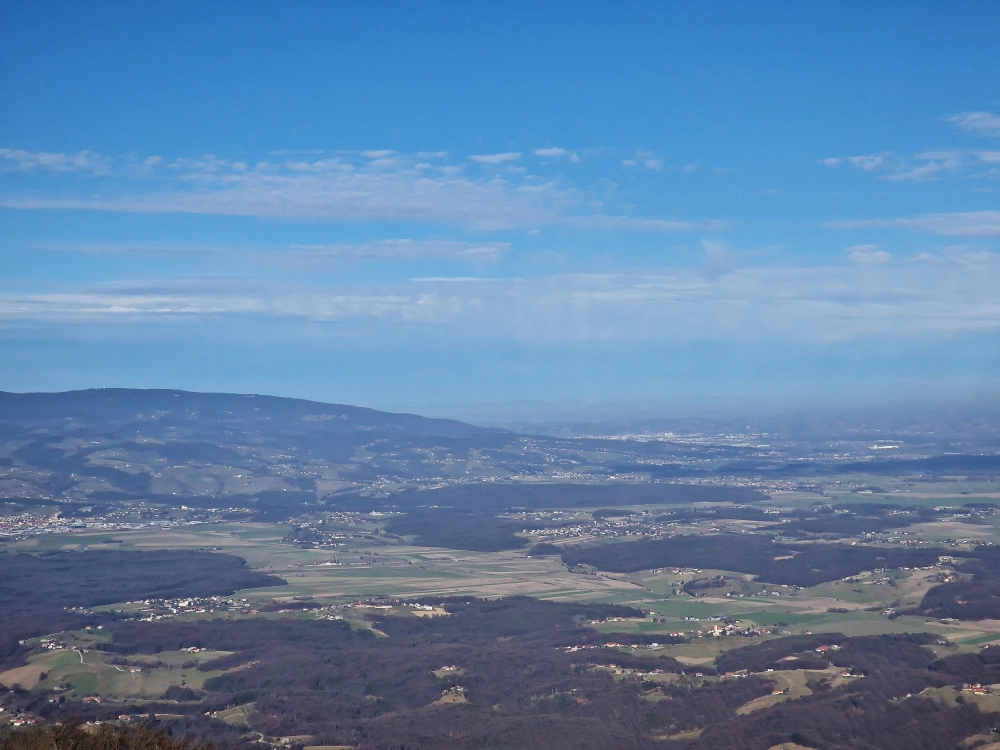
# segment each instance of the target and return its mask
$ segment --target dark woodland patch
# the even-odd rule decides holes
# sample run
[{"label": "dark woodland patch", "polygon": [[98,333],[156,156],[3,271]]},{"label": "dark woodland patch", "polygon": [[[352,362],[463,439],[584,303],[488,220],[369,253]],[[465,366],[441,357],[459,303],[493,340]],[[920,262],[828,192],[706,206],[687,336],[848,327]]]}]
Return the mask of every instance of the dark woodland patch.
[{"label": "dark woodland patch", "polygon": [[[238,669],[206,681],[205,691],[184,693],[185,702],[150,706],[148,710],[179,714],[175,730],[249,749],[261,733],[269,737],[310,734],[310,744],[349,744],[364,750],[466,748],[618,748],[625,750],[740,747],[761,750],[792,740],[816,748],[952,750],[963,738],[996,724],[1000,715],[980,713],[973,704],[949,708],[915,696],[926,687],[1000,680],[1000,658],[990,652],[937,659],[925,645],[936,637],[924,634],[848,638],[839,634],[781,638],[737,648],[718,657],[718,670],[699,666],[706,678],[684,675],[689,668],[669,658],[600,648],[568,652],[562,646],[642,639],[640,635],[602,634],[581,623],[640,614],[624,607],[546,602],[523,597],[489,601],[458,597],[440,601],[451,615],[432,619],[371,615],[372,622],[387,638],[334,621],[270,619],[181,623],[118,622],[112,625],[113,640],[106,649],[124,655],[194,646],[235,652],[198,669]],[[766,668],[818,668],[830,663],[864,676],[835,689],[816,681],[811,696],[739,716],[735,709],[774,689]],[[122,710],[118,707],[48,703],[40,695],[30,707],[53,722],[76,712],[95,719]],[[235,738],[233,728],[205,716],[205,712],[252,703],[251,733]],[[607,664],[644,673],[654,669],[678,674],[671,683],[659,683],[640,675],[593,668]],[[698,739],[670,741],[658,738],[694,729],[704,730]],[[715,680],[708,676],[745,669],[750,676]],[[464,702],[435,704],[447,692],[464,697]],[[458,665],[460,672],[432,674],[445,665]],[[833,644],[840,648],[817,654],[816,647]]]},{"label": "dark woodland patch", "polygon": [[387,532],[403,536],[416,535],[416,543],[420,545],[474,551],[497,551],[523,548],[528,541],[514,534],[523,528],[523,524],[498,518],[490,514],[435,509],[412,512],[392,519],[384,528]]},{"label": "dark woodland patch", "polygon": [[964,620],[1000,619],[1000,551],[993,547],[981,546],[972,553],[977,558],[961,562],[955,567],[959,572],[972,575],[972,579],[941,584],[929,589],[918,607],[910,613],[939,618],[952,618]]},{"label": "dark woodland patch", "polygon": [[878,568],[917,567],[934,564],[945,551],[938,549],[897,549],[829,544],[778,544],[768,536],[748,534],[719,534],[715,535],[682,536],[566,549],[563,555],[564,562],[571,567],[583,563],[605,570],[616,572],[630,572],[661,567],[679,566],[728,570],[756,575],[764,582],[808,587]]},{"label": "dark woodland patch", "polygon": [[36,555],[0,552],[0,660],[18,651],[18,640],[70,628],[76,628],[109,620],[113,616],[105,614],[85,616],[66,610],[71,607],[89,607],[139,599],[228,595],[242,589],[285,584],[283,579],[251,571],[241,557],[200,551],[144,551],[97,550],[77,552],[62,551]]},{"label": "dark woodland patch", "polygon": [[209,745],[170,736],[165,729],[153,729],[157,723],[151,720],[149,728],[145,723],[137,726],[123,726],[105,725],[85,728],[78,723],[69,723],[58,726],[30,726],[0,730],[0,750],[211,750]]}]

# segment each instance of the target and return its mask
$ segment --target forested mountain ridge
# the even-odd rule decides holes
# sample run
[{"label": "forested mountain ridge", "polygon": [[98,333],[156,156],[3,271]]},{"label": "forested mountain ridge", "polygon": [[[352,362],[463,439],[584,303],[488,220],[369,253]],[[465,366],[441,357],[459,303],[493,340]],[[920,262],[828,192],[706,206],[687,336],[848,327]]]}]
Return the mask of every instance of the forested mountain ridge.
[{"label": "forested mountain ridge", "polygon": [[994,482],[1000,467],[994,445],[962,453],[922,435],[904,435],[891,454],[865,434],[832,436],[825,447],[765,433],[554,437],[481,427],[458,421],[337,404],[250,394],[202,393],[173,390],[93,389],[58,393],[0,393],[0,500],[24,510],[42,501],[101,503],[134,499],[199,507],[265,507],[269,518],[290,517],[296,507],[311,506],[334,495],[360,492],[364,498],[394,496],[389,505],[410,503],[416,490],[434,488],[441,494],[426,504],[501,508],[539,505],[531,494],[544,494],[540,504],[614,504],[596,496],[618,494],[623,486],[642,503],[668,491],[689,501],[754,502],[747,489],[816,488],[819,476],[843,473],[879,475],[893,471],[917,477],[966,476]]},{"label": "forested mountain ridge", "polygon": [[203,434],[220,430],[326,432],[376,431],[412,435],[432,435],[444,437],[463,437],[500,431],[476,426],[453,420],[429,418],[411,414],[385,412],[363,407],[253,394],[203,393],[168,389],[140,389],[106,388],[52,393],[20,393],[0,392],[0,428],[7,432],[26,428],[110,432],[126,434],[130,431],[150,436],[165,435],[187,429]]},{"label": "forested mountain ridge", "polygon": [[[648,488],[651,468],[662,468],[665,456],[689,456],[691,447],[655,443],[532,436],[450,420],[384,412],[366,408],[268,396],[187,392],[174,390],[95,389],[60,393],[0,393],[0,499],[17,511],[53,501],[61,503],[64,516],[74,503],[111,509],[133,500],[173,507],[253,508],[254,518],[286,519],[333,496],[355,493],[342,501],[355,507],[359,491],[362,505],[370,505],[373,487],[379,496],[399,495],[401,504],[410,503],[414,490],[461,485],[473,488],[471,495],[460,488],[426,503],[479,506],[490,495],[489,507],[519,505],[522,485],[503,490],[494,483],[558,479],[572,496],[574,484],[599,494],[615,490],[595,486],[613,477],[638,491],[662,495],[664,483]],[[737,488],[709,488],[705,499],[730,500],[741,492]],[[744,451],[723,446],[694,450],[728,459]]]}]

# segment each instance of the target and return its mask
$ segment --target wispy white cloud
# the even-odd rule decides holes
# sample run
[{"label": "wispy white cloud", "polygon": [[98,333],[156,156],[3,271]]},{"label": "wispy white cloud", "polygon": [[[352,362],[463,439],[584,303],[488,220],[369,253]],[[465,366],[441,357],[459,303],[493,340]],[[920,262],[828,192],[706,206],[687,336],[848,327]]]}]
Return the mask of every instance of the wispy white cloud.
[{"label": "wispy white cloud", "polygon": [[473,155],[468,158],[475,163],[494,165],[518,160],[521,156],[521,153],[511,152],[502,153],[479,155]]},{"label": "wispy white cloud", "polygon": [[[99,241],[77,242],[50,241],[33,245],[32,249],[45,252],[76,253],[101,256],[106,255],[167,256],[211,256],[234,255],[238,249],[225,245],[205,243],[163,242],[103,242]],[[255,250],[247,248],[244,252],[249,253]]]},{"label": "wispy white cloud", "polygon": [[884,175],[883,179],[891,181],[906,181],[921,182],[934,179],[941,171],[949,168],[949,164],[931,161],[925,164],[911,168],[901,172]]},{"label": "wispy white cloud", "polygon": [[847,248],[848,256],[848,260],[853,263],[860,265],[885,264],[892,261],[892,257],[890,253],[881,249],[878,245],[868,244],[859,244]]},{"label": "wispy white cloud", "polygon": [[[654,217],[625,216],[591,200],[597,188],[568,185],[564,180],[543,177],[511,164],[520,154],[476,155],[469,159],[488,165],[507,164],[505,171],[470,174],[467,162],[446,162],[444,153],[408,155],[384,150],[342,153],[314,158],[301,152],[282,158],[253,162],[208,155],[170,160],[124,158],[97,187],[65,183],[52,174],[46,189],[10,189],[16,178],[7,179],[8,188],[0,194],[0,207],[19,209],[59,209],[110,211],[136,213],[188,213],[352,222],[395,221],[430,223],[456,223],[486,231],[557,225],[632,231],[714,231],[724,225],[720,222],[676,221]],[[48,171],[64,171],[72,164],[89,165],[92,172],[97,162],[88,156],[47,155]],[[41,168],[41,156],[23,157],[8,149],[9,161],[21,172]]]},{"label": "wispy white cloud", "polygon": [[438,283],[451,284],[474,283],[503,283],[503,279],[483,277],[464,277],[451,276],[447,277],[419,277],[411,279],[412,282],[419,283]]},{"label": "wispy white cloud", "polygon": [[321,155],[325,153],[325,150],[319,149],[307,149],[303,150],[285,149],[281,149],[268,152],[268,156],[281,156],[304,155]]},{"label": "wispy white cloud", "polygon": [[564,156],[568,153],[566,149],[558,147],[551,147],[549,148],[542,148],[536,149],[533,153],[538,156],[545,157],[559,157]]},{"label": "wispy white cloud", "polygon": [[1000,211],[979,211],[977,212],[962,212],[926,214],[908,218],[847,220],[828,221],[823,226],[836,229],[882,228],[901,228],[913,231],[950,236],[985,237],[1000,237]]},{"label": "wispy white cloud", "polygon": [[702,240],[701,244],[706,256],[707,261],[705,267],[706,273],[714,276],[716,275],[730,272],[736,269],[737,265],[737,260],[736,256],[729,248],[728,244],[720,240]]},{"label": "wispy white cloud", "polygon": [[497,263],[510,248],[510,242],[473,242],[445,240],[388,239],[362,243],[294,244],[286,246],[264,247],[259,246],[243,247],[217,244],[164,242],[152,243],[89,242],[81,243],[49,242],[37,246],[38,250],[60,252],[74,252],[97,255],[222,256],[236,260],[244,264],[264,264],[273,263],[316,266],[342,260],[414,261],[427,260],[473,261]]},{"label": "wispy white cloud", "polygon": [[568,226],[587,229],[667,232],[694,232],[698,231],[715,232],[725,231],[733,227],[728,222],[717,220],[698,222],[659,219],[625,216],[616,216],[601,214],[581,217],[569,217],[563,222]]},{"label": "wispy white cloud", "polygon": [[923,182],[937,179],[946,175],[982,178],[997,178],[1000,172],[994,165],[1000,161],[997,151],[960,149],[940,149],[925,151],[909,155],[899,155],[888,152],[847,157],[832,157],[819,160],[820,164],[833,168],[846,164],[860,171],[877,175],[881,180]]},{"label": "wispy white cloud", "polygon": [[36,170],[61,173],[79,171],[85,171],[97,174],[106,174],[109,170],[109,160],[96,153],[84,150],[73,154],[50,152],[31,152],[20,149],[0,148],[0,169],[24,172],[31,172]]},{"label": "wispy white cloud", "polygon": [[392,239],[359,244],[293,245],[288,248],[294,252],[294,259],[300,262],[315,263],[341,259],[368,259],[394,261],[440,260],[498,262],[510,247],[510,243],[502,242],[473,243],[463,241]]},{"label": "wispy white cloud", "polygon": [[148,284],[108,284],[34,295],[9,293],[0,295],[0,318],[6,322],[36,320],[85,324],[89,321],[143,321],[216,315],[265,316],[346,325],[351,331],[412,332],[414,327],[447,331],[449,335],[536,343],[599,340],[656,341],[790,341],[827,342],[888,339],[897,342],[1000,330],[1000,254],[958,250],[901,261],[885,258],[877,247],[848,248],[849,263],[812,267],[732,267],[722,274],[693,269],[668,269],[642,274],[570,274],[531,279],[488,279],[466,276],[421,278],[379,287],[331,287],[250,283],[245,280],[201,280]]},{"label": "wispy white cloud", "polygon": [[960,129],[976,135],[990,137],[1000,137],[1000,114],[983,111],[967,111],[948,116],[947,120]]},{"label": "wispy white cloud", "polygon": [[652,171],[658,171],[662,170],[663,166],[662,160],[651,151],[638,150],[633,157],[625,159],[621,162],[624,166],[636,168],[639,167]]},{"label": "wispy white cloud", "polygon": [[870,172],[882,166],[886,163],[886,159],[885,155],[879,154],[862,155],[847,157],[846,160],[854,167],[863,171]]}]

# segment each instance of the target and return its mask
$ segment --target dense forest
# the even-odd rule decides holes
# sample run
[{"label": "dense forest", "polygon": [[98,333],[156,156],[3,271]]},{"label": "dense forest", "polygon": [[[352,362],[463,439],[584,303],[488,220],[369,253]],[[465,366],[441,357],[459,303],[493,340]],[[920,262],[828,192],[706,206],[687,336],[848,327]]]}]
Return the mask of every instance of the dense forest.
[{"label": "dense forest", "polygon": [[[637,658],[600,648],[568,653],[564,647],[602,643],[607,637],[584,625],[587,621],[642,614],[634,609],[609,605],[559,604],[525,598],[496,601],[448,600],[441,602],[452,615],[438,618],[382,617],[372,623],[385,637],[370,630],[353,630],[343,621],[253,619],[182,624],[114,623],[109,651],[122,654],[149,653],[192,646],[235,651],[234,655],[202,666],[206,669],[244,667],[208,681],[198,701],[184,706],[171,704],[170,712],[184,710],[201,723],[202,736],[211,737],[214,723],[203,720],[204,712],[253,703],[252,727],[267,736],[311,733],[317,744],[348,744],[366,747],[468,747],[487,740],[509,747],[579,747],[579,737],[591,737],[595,747],[635,747],[643,735],[642,717],[649,709],[636,679],[622,685],[610,670],[593,670],[593,665],[620,658],[643,670],[682,671],[682,665],[667,657]],[[36,709],[52,719],[83,710],[93,717],[121,709],[44,703]],[[718,705],[735,706],[746,700],[746,688],[717,687],[726,697]],[[452,664],[460,669],[437,677],[433,671]],[[692,699],[700,705],[716,704],[698,692]],[[762,684],[751,693],[763,694],[768,686]]]},{"label": "dense forest", "polygon": [[251,571],[241,557],[201,551],[147,551],[93,550],[52,552],[36,555],[0,552],[0,660],[11,657],[18,649],[18,640],[56,631],[111,620],[111,615],[83,615],[67,610],[147,598],[196,597],[231,594],[241,589],[285,584],[283,579]]},{"label": "dense forest", "polygon": [[[997,724],[1000,714],[983,714],[971,703],[950,707],[919,696],[924,688],[1000,681],[1000,656],[991,649],[939,658],[926,646],[937,638],[926,634],[849,637],[834,633],[745,642],[694,673],[678,661],[641,649],[628,653],[600,646],[606,642],[627,643],[641,638],[597,632],[587,623],[640,613],[625,607],[546,602],[524,597],[487,601],[464,597],[433,601],[451,614],[433,619],[370,614],[371,629],[352,629],[346,622],[292,618],[157,624],[123,621],[110,624],[113,640],[103,648],[122,656],[195,646],[234,652],[198,668],[230,670],[205,682],[204,690],[174,690],[171,703],[149,704],[147,711],[176,715],[164,727],[231,747],[254,744],[259,734],[269,737],[310,735],[310,744],[347,744],[366,750],[513,748],[664,750],[739,748],[763,750],[787,741],[814,748],[874,750],[952,750],[963,739]],[[768,669],[824,669],[831,665],[859,677],[833,684],[828,673],[814,679],[808,696],[741,716],[735,709],[775,689]],[[27,708],[53,722],[75,715],[93,719],[112,718],[122,709],[112,704],[51,703],[24,693]],[[252,735],[205,715],[237,705],[248,707]],[[701,729],[701,736],[684,739],[679,733]],[[815,648],[836,645],[820,654]]]},{"label": "dense forest", "polygon": [[0,750],[211,750],[211,745],[192,741],[183,737],[173,737],[164,730],[154,730],[143,724],[132,726],[120,726],[105,724],[99,726],[85,727],[74,721],[54,726],[42,725],[0,729]]},{"label": "dense forest", "polygon": [[[735,747],[762,750],[788,740],[812,748],[862,748],[874,750],[952,748],[971,735],[995,726],[1000,714],[983,714],[973,706],[961,704],[950,709],[935,701],[917,696],[924,688],[980,682],[988,685],[1000,676],[1000,657],[987,648],[979,654],[958,654],[938,660],[925,645],[936,641],[930,634],[888,635],[847,638],[838,633],[783,638],[728,651],[716,660],[718,670],[757,670],[794,668],[796,662],[808,669],[818,669],[820,660],[864,677],[837,688],[814,682],[811,696],[739,717],[724,725],[710,726],[692,746],[712,750]],[[826,645],[838,645],[817,660],[815,648]]]},{"label": "dense forest", "polygon": [[1000,619],[1000,550],[994,547],[980,546],[974,552],[976,559],[963,561],[955,567],[961,573],[971,575],[971,579],[941,584],[930,589],[924,597],[920,605],[913,613],[940,618],[952,618],[966,620]]},{"label": "dense forest", "polygon": [[[647,519],[659,524],[672,523],[691,523],[737,519],[769,522],[762,530],[777,535],[802,539],[831,539],[894,528],[936,519],[941,513],[930,508],[871,505],[862,508],[824,505],[804,510],[777,512],[752,505],[677,508]],[[455,507],[418,507],[392,519],[384,529],[390,534],[411,537],[420,545],[476,551],[494,551],[523,548],[527,541],[515,535],[525,524],[496,516],[500,506],[489,508],[496,500],[506,498],[507,492],[486,494],[486,508],[466,508],[464,500]],[[625,509],[599,508],[590,513],[595,520],[642,515]],[[561,496],[576,492],[578,487],[563,485],[557,490],[553,487],[533,488],[542,495],[555,492]],[[533,528],[560,526],[575,523],[536,519],[531,522]],[[407,498],[411,503],[422,497],[422,493],[404,493],[401,497]],[[289,541],[307,540],[300,530],[289,537]],[[623,499],[634,498],[635,488],[629,488]],[[522,489],[521,496],[531,498]],[[484,498],[480,487],[479,497]]]},{"label": "dense forest", "polygon": [[712,535],[693,535],[571,548],[564,552],[562,561],[571,566],[585,564],[604,570],[616,572],[630,572],[661,567],[681,566],[727,570],[757,575],[762,582],[808,587],[878,568],[920,567],[936,563],[940,555],[950,553],[938,548],[896,549],[862,546],[776,543],[770,536],[751,534],[716,534]]}]

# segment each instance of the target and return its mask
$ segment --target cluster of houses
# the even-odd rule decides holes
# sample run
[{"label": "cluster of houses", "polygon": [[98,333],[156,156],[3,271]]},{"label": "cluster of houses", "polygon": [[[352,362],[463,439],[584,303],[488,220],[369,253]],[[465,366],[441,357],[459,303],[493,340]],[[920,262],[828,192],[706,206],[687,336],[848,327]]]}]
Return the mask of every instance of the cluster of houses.
[{"label": "cluster of houses", "polygon": [[[71,647],[60,641],[55,638],[50,637],[41,639],[38,644],[40,648],[48,650],[58,650],[71,649]],[[24,644],[24,641],[19,642]]]},{"label": "cluster of houses", "polygon": [[[774,597],[789,596],[794,596],[800,587],[781,584],[782,588],[789,589],[789,591],[782,592],[774,589],[755,592],[729,591],[724,596],[728,598],[742,598],[765,597],[776,596]],[[712,594],[708,592],[700,595],[707,596]]]},{"label": "cluster of houses", "polygon": [[525,528],[521,531],[540,541],[550,541],[572,539],[584,537],[609,538],[656,536],[666,533],[672,524],[655,522],[652,516],[627,516],[629,517],[597,518],[570,525],[553,528],[548,527],[536,528]]},{"label": "cluster of houses", "polygon": [[[151,599],[128,602],[126,606],[139,607],[133,619],[149,622],[171,618],[187,614],[222,613],[257,614],[258,610],[245,598],[239,599],[214,596],[210,597],[192,597],[169,599]],[[120,609],[118,614],[125,614]]]},{"label": "cluster of houses", "polygon": [[859,535],[858,539],[864,542],[882,544],[899,544],[909,546],[926,545],[932,542],[916,535],[912,532],[898,531],[891,534],[879,532],[866,532]]},{"label": "cluster of houses", "polygon": [[[117,717],[117,721],[120,723],[129,723],[137,718],[130,714],[122,714]],[[82,725],[88,727],[99,726],[105,723],[113,723],[108,721],[94,720],[89,720]]]},{"label": "cluster of houses", "polygon": [[749,625],[745,627],[741,627],[735,623],[726,623],[722,625],[714,625],[708,630],[698,630],[691,633],[686,633],[685,635],[696,637],[703,637],[707,636],[718,637],[729,636],[752,637],[760,636],[769,634],[771,631],[767,628],[756,625]]},{"label": "cluster of houses", "polygon": [[[604,665],[594,665],[594,668],[606,670],[610,671],[617,675],[629,675],[640,678],[645,678],[654,677],[665,673],[660,669],[656,669],[649,671],[638,669],[628,668],[624,668],[612,663]],[[702,676],[699,672],[697,676]]]},{"label": "cluster of houses", "polygon": [[992,686],[987,685],[985,686],[979,683],[972,684],[963,684],[962,688],[962,692],[970,692],[976,695],[984,695],[993,694]]},{"label": "cluster of houses", "polygon": [[105,516],[97,518],[79,519],[57,513],[50,515],[28,513],[0,516],[0,537],[9,540],[22,539],[31,536],[50,534],[70,533],[80,531],[105,531],[130,530],[148,527],[152,524],[124,520],[128,517],[123,511],[113,511]]},{"label": "cluster of houses", "polygon": [[[201,524],[206,522],[201,520],[179,520],[168,518],[162,518],[145,521],[136,519],[135,514],[127,510],[110,511],[104,516],[82,519],[57,513],[52,515],[44,515],[33,513],[26,513],[11,515],[0,515],[0,539],[10,541],[48,534],[68,534],[76,532],[115,531],[129,531],[159,527],[169,527]],[[225,512],[240,510],[249,511],[249,509],[220,509]]]},{"label": "cluster of houses", "polygon": [[[381,517],[389,514],[376,512],[367,513],[343,511],[325,513],[323,518],[317,521],[297,522],[284,540],[302,548],[323,549],[331,549],[344,547],[347,539],[371,539],[372,534],[376,532],[377,527],[370,526]],[[342,528],[345,526],[361,527],[356,529]]]},{"label": "cluster of houses", "polygon": [[[750,637],[766,635],[770,633],[769,629],[753,625],[745,627],[740,627],[734,623],[714,624],[710,629],[704,630],[681,631],[665,634],[674,637],[715,637],[734,636]],[[620,649],[624,648],[657,650],[665,645],[654,641],[647,644],[626,644],[613,641],[602,643],[589,643],[558,647],[562,651],[569,653],[586,650],[601,649]]]},{"label": "cluster of houses", "polygon": [[[753,637],[771,634],[771,630],[755,624],[751,624],[740,627],[740,620],[731,620],[723,616],[711,616],[709,620],[717,623],[706,629],[700,629],[675,633],[670,634],[673,635],[692,637],[699,637],[712,636],[716,637],[729,636]],[[700,618],[685,616],[684,621],[701,622]]]}]

